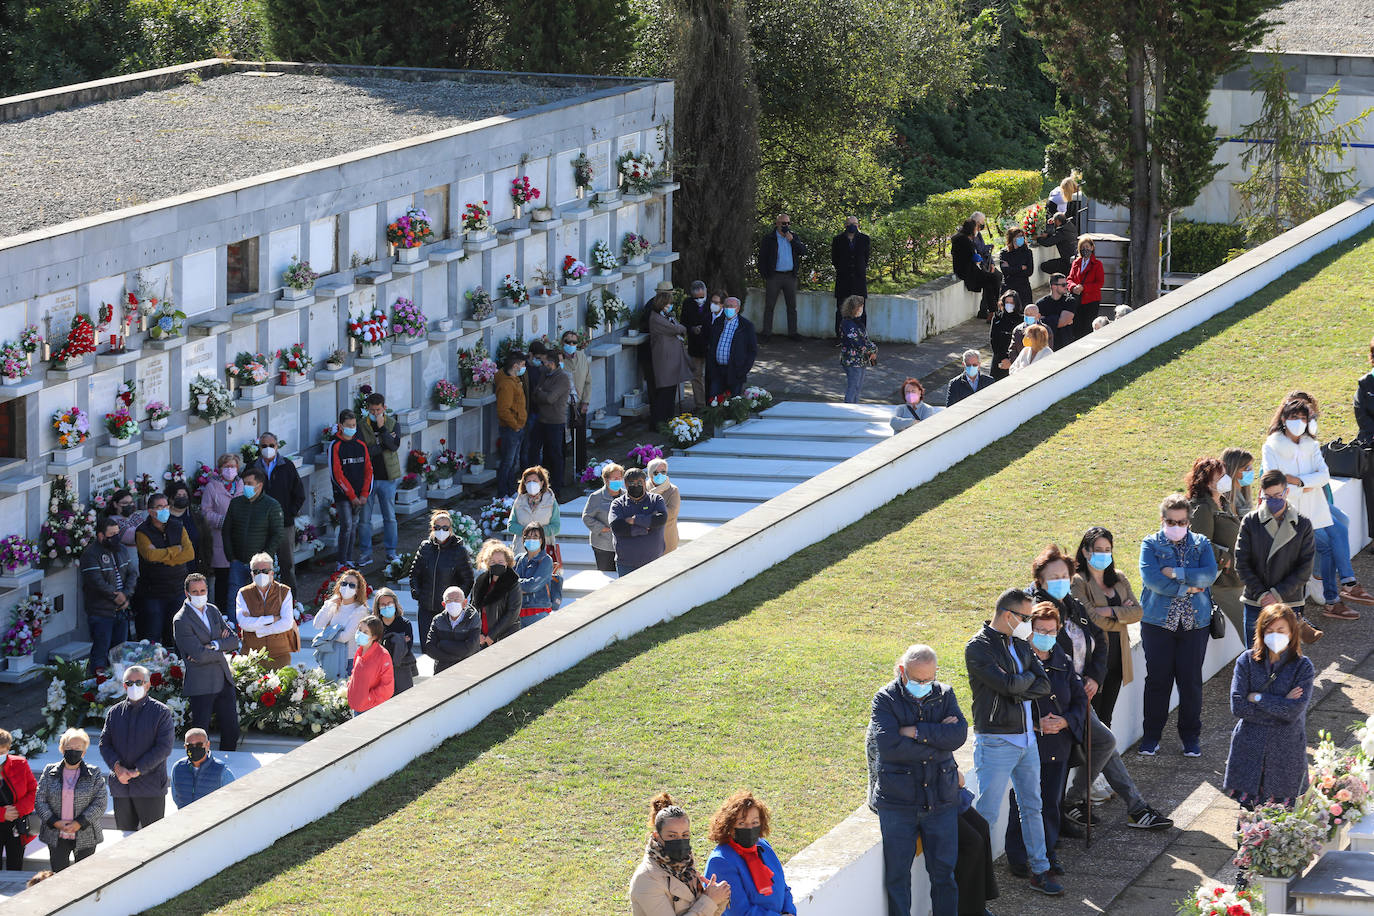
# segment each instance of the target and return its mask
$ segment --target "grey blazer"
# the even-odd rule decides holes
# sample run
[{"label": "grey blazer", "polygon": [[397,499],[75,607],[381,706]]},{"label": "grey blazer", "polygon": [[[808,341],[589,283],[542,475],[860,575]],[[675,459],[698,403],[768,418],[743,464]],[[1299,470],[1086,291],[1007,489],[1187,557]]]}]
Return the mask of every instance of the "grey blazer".
[{"label": "grey blazer", "polygon": [[[76,837],[76,849],[83,850],[94,847],[104,840],[100,820],[107,808],[107,789],[105,776],[95,767],[83,761],[74,791],[74,818],[80,825]],[[34,809],[41,821],[40,840],[50,847],[57,845],[59,832],[51,825],[61,817],[63,771],[64,763],[58,762],[44,768],[38,783]]]},{"label": "grey blazer", "polygon": [[[210,629],[201,621],[198,613],[186,602],[176,614],[173,623],[174,640],[177,653],[184,661],[186,666],[182,695],[191,696],[218,694],[226,684],[232,684],[232,674],[225,653],[240,650],[240,640],[233,630],[227,626],[219,610],[212,604],[206,604],[205,613]],[[217,650],[210,645],[213,640],[218,642]]]}]

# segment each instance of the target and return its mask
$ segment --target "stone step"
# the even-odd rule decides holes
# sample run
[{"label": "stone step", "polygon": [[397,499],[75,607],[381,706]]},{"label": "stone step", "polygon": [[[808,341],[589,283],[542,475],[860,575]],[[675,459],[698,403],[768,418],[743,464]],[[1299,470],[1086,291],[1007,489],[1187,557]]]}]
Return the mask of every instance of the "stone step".
[{"label": "stone step", "polygon": [[[748,475],[747,469],[743,469],[737,461],[727,457],[712,457],[697,453],[694,449],[671,459],[670,464],[671,476],[681,489],[688,485],[685,481],[738,479]],[[816,462],[805,460],[773,461],[767,465],[767,476],[761,479],[776,482],[786,482],[790,487],[809,479],[826,468],[816,466]]]},{"label": "stone step", "polygon": [[888,438],[893,434],[889,423],[859,419],[850,421],[826,421],[810,419],[787,420],[783,419],[764,418],[750,420],[737,426],[722,430],[721,435],[726,438],[804,439],[826,441],[845,441],[849,440],[871,443]]},{"label": "stone step", "polygon": [[[678,487],[683,500],[704,501],[720,500],[762,503],[790,489],[798,481],[788,480],[773,480],[771,474],[757,475],[742,473],[737,462],[731,475],[720,477],[693,477],[681,481],[677,481],[676,464],[690,459],[678,458],[671,461],[669,470],[670,476]],[[563,517],[581,513],[586,503],[586,496],[560,504],[560,512]]]},{"label": "stone step", "polygon": [[[808,461],[817,465],[812,477],[831,465],[855,456],[873,444],[849,440],[836,442],[807,439],[756,439],[744,437],[718,437],[691,447],[690,456],[741,459],[782,459],[792,461]],[[766,464],[755,469],[756,474],[769,470]],[[737,467],[736,474],[749,473],[750,469]]]},{"label": "stone step", "polygon": [[[558,540],[560,545],[569,544],[586,544],[588,531],[579,518],[565,519],[562,523]],[[678,526],[680,540],[686,541],[699,537],[718,526],[719,521],[697,520],[685,520],[680,516]]]},{"label": "stone step", "polygon": [[[730,520],[755,507],[757,503],[682,500],[678,520],[680,533],[683,523],[705,523],[714,526]],[[585,540],[589,532],[579,514],[571,517],[563,516],[560,525],[560,542],[566,538]]]},{"label": "stone step", "polygon": [[866,404],[851,404],[832,402],[815,402],[789,401],[777,404],[760,415],[760,419],[794,419],[837,420],[841,421],[852,420],[887,423],[892,414],[894,407],[890,406]]}]

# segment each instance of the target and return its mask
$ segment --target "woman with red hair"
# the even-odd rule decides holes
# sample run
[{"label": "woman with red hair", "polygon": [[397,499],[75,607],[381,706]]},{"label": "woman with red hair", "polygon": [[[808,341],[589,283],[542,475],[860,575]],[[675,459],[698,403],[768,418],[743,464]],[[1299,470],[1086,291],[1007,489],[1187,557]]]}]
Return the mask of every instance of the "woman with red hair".
[{"label": "woman with red hair", "polygon": [[709,837],[716,845],[706,862],[705,873],[727,883],[732,888],[731,899],[721,916],[755,916],[769,913],[796,914],[797,910],[789,888],[784,879],[782,864],[769,843],[764,838],[770,831],[770,813],[768,807],[748,790],[739,790],[724,802],[712,819]]}]

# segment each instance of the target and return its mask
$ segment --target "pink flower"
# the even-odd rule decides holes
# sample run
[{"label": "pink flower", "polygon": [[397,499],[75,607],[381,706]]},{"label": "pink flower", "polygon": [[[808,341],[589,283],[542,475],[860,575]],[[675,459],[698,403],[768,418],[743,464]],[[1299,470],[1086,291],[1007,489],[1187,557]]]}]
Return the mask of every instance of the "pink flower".
[{"label": "pink flower", "polygon": [[1343,812],[1342,805],[1333,803],[1328,809],[1331,815],[1336,816],[1340,816]]},{"label": "pink flower", "polygon": [[1350,791],[1347,789],[1342,789],[1337,792],[1335,797],[1337,801],[1342,803],[1349,802],[1352,796]]}]

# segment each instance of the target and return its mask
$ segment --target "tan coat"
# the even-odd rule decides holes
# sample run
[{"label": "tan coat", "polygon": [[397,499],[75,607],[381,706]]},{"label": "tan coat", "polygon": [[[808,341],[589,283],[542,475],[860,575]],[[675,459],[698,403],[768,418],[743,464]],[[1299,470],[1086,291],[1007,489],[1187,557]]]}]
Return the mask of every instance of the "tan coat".
[{"label": "tan coat", "polygon": [[649,859],[646,855],[633,875],[629,884],[629,895],[632,916],[719,916],[725,907],[714,902],[705,894],[697,896],[685,885]]},{"label": "tan coat", "polygon": [[1120,634],[1121,668],[1123,685],[1133,681],[1133,665],[1128,625],[1140,622],[1144,611],[1135,596],[1128,580],[1119,573],[1115,587],[1120,607],[1112,607],[1105,593],[1089,575],[1074,574],[1071,585],[1071,593],[1093,616],[1093,620],[1105,632],[1116,632]]},{"label": "tan coat", "polygon": [[684,341],[685,327],[672,319],[657,312],[651,312],[649,322],[654,387],[661,388],[674,386],[692,380],[693,372]]},{"label": "tan coat", "polygon": [[679,489],[672,483],[671,478],[662,486],[651,486],[648,491],[662,496],[666,504],[667,512],[667,519],[663,530],[665,546],[664,553],[673,551],[679,545],[678,520],[681,498]]}]

